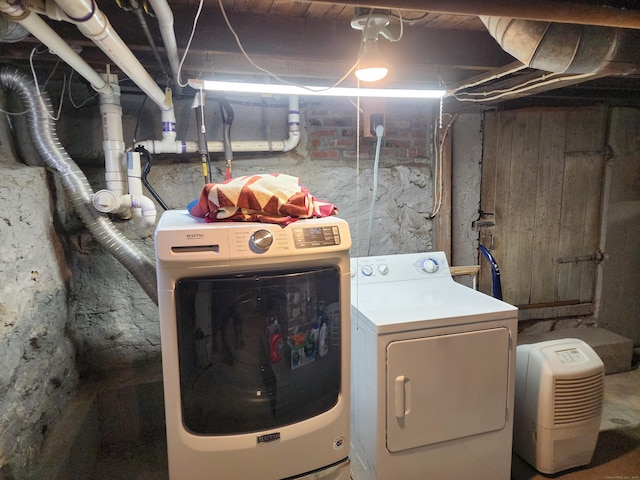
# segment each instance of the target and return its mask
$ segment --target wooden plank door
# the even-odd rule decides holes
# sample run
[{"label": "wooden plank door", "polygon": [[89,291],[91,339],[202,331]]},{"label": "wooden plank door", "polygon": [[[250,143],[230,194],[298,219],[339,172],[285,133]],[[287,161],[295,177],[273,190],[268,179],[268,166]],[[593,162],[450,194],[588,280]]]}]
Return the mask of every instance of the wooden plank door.
[{"label": "wooden plank door", "polygon": [[[551,307],[555,314],[587,314],[592,312],[596,264],[601,257],[597,250],[605,153],[606,109],[598,107],[578,108],[527,109],[486,113],[484,121],[484,140],[481,195],[481,219],[477,222],[481,244],[489,248],[500,268],[504,300],[525,309]],[[481,258],[480,290],[491,293],[490,264]]]}]

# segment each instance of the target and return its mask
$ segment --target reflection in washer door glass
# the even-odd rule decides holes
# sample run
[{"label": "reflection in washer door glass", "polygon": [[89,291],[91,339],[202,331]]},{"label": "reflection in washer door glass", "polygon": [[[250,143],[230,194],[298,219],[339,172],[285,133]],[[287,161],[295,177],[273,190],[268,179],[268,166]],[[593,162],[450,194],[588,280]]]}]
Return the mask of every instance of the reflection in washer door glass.
[{"label": "reflection in washer door glass", "polygon": [[186,428],[195,434],[210,435],[237,434],[269,429],[305,420],[330,409],[337,403],[340,385],[340,346],[339,335],[341,319],[335,308],[339,305],[339,273],[337,268],[321,268],[312,270],[262,273],[242,276],[184,278],[176,284],[176,313],[178,336],[180,382],[183,421]]}]

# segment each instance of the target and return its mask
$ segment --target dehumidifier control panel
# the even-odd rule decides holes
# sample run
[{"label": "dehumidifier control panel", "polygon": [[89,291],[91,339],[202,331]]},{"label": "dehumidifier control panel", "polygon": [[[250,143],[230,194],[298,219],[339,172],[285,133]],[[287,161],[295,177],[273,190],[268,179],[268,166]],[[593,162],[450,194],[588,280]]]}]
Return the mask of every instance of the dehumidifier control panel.
[{"label": "dehumidifier control panel", "polygon": [[578,364],[586,362],[589,359],[577,348],[573,347],[573,348],[564,349],[555,351],[555,353],[559,359],[562,364]]}]

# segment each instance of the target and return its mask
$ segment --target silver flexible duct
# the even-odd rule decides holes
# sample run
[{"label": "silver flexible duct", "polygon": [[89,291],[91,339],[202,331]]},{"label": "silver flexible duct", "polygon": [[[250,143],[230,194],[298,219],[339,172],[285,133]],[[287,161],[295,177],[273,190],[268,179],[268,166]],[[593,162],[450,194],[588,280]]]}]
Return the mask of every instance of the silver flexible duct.
[{"label": "silver flexible duct", "polygon": [[48,95],[43,93],[38,97],[36,86],[32,78],[15,67],[1,67],[0,72],[0,86],[17,92],[28,112],[27,116],[30,134],[35,147],[46,166],[55,170],[60,176],[63,185],[81,219],[94,238],[110,252],[136,279],[151,299],[158,304],[156,272],[154,263],[129,240],[120,233],[109,219],[95,210],[92,204],[93,191],[85,175],[59,142],[52,117],[54,112]]}]

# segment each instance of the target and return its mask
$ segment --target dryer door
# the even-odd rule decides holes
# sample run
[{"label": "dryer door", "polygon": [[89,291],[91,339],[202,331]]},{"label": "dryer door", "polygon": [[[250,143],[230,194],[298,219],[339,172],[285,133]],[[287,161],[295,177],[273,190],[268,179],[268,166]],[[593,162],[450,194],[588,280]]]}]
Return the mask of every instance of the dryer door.
[{"label": "dryer door", "polygon": [[509,362],[509,329],[503,327],[492,329],[396,341],[387,345],[387,447],[390,452],[395,452],[502,429],[506,426],[508,398]]}]

